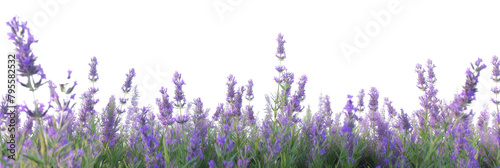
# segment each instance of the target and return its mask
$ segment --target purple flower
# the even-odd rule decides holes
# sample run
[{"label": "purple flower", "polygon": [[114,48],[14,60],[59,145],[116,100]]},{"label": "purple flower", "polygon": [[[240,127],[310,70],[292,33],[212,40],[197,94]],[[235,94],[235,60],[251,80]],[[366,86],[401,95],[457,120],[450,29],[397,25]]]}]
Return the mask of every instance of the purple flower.
[{"label": "purple flower", "polygon": [[[12,32],[8,33],[9,39],[15,41],[13,42],[16,46],[16,50],[17,52],[16,57],[18,60],[18,67],[19,67],[18,71],[20,75],[28,77],[39,73],[42,69],[40,65],[34,65],[37,58],[32,52],[31,45],[38,42],[38,40],[35,40],[28,27],[27,26],[27,22],[20,23],[17,17],[15,17],[9,22],[6,24],[11,28]],[[29,36],[25,37],[25,32],[27,32]]]},{"label": "purple flower", "polygon": [[435,84],[435,83],[437,80],[435,76],[434,69],[436,67],[432,62],[432,60],[428,59],[427,64],[427,78],[426,80],[428,84]]},{"label": "purple flower", "polygon": [[72,71],[70,70],[68,70],[68,75],[67,79],[70,79],[71,77],[71,75]]},{"label": "purple flower", "polygon": [[169,96],[167,92],[167,88],[163,88],[163,86],[160,90],[161,95],[162,93],[162,97],[161,99],[159,98],[156,99],[156,104],[158,105],[160,114],[159,118],[163,125],[170,125],[174,122],[172,112],[173,114],[173,101],[169,101]]},{"label": "purple flower", "polygon": [[116,142],[119,138],[119,134],[117,134],[118,128],[118,124],[120,123],[120,119],[117,115],[117,109],[115,103],[115,97],[111,96],[109,100],[109,102],[104,110],[101,117],[102,123],[102,134],[100,138],[100,139],[103,144],[108,144],[110,148],[113,148]]},{"label": "purple flower", "polygon": [[248,105],[246,106],[247,116],[248,122],[253,125],[254,123],[255,125],[256,121],[254,115],[253,106]]},{"label": "purple flower", "polygon": [[128,74],[126,74],[126,78],[127,77],[123,86],[122,87],[122,91],[125,93],[129,93],[131,89],[132,81],[133,77],[137,76],[136,75],[134,68],[133,68],[131,69],[130,69]]},{"label": "purple flower", "polygon": [[398,119],[399,119],[397,124],[396,127],[400,129],[402,131],[407,131],[407,132],[412,130],[413,129],[411,125],[407,114],[405,113],[404,112],[402,108],[401,111],[400,115],[398,115]]},{"label": "purple flower", "polygon": [[19,112],[24,112],[29,116],[33,118],[44,118],[50,108],[52,107],[50,103],[48,108],[44,110],[45,105],[42,103],[37,102],[38,106],[35,110],[30,110],[26,104],[25,102],[25,105],[20,105],[20,109]]},{"label": "purple flower", "polygon": [[183,124],[187,122],[188,120],[189,122],[189,115],[185,114],[186,115],[181,115],[176,118],[176,122],[180,124]]},{"label": "purple flower", "polygon": [[306,97],[305,92],[305,85],[307,82],[307,77],[308,76],[304,75],[299,79],[298,85],[299,85],[297,93],[296,92],[297,96],[301,99],[299,100],[301,101],[305,100]]},{"label": "purple flower", "polygon": [[223,160],[224,167],[227,168],[232,168],[234,163],[233,161],[226,161],[228,162],[224,161]]},{"label": "purple flower", "polygon": [[204,157],[203,152],[204,147],[204,143],[202,142],[206,142],[206,138],[208,133],[208,121],[206,121],[206,117],[208,113],[208,110],[204,111],[203,108],[203,104],[201,100],[201,98],[198,98],[194,100],[195,107],[193,117],[194,125],[194,129],[192,129],[190,133],[191,137],[189,141],[188,152],[188,154],[186,158],[188,161],[194,158],[198,157],[201,159],[205,158]]},{"label": "purple flower", "polygon": [[33,118],[29,116],[27,116],[27,119],[24,124],[23,131],[22,131],[26,136],[27,137],[32,133],[33,133],[32,129],[33,125]]},{"label": "purple flower", "polygon": [[325,126],[329,128],[332,126],[333,122],[332,116],[333,114],[333,110],[332,112],[330,98],[328,95],[323,96],[325,97],[320,96],[320,100],[319,98],[320,104],[320,112],[324,118],[323,121],[324,119]]},{"label": "purple flower", "polygon": [[486,65],[482,64],[481,65],[482,61],[483,60],[479,59],[473,64],[471,62],[472,70],[469,67],[466,72],[466,82],[461,93],[460,94],[455,96],[455,98],[451,104],[449,105],[449,109],[452,109],[453,115],[457,118],[464,120],[466,120],[468,116],[467,114],[462,114],[462,112],[466,110],[468,105],[474,100],[475,100],[475,94],[477,91],[478,78],[482,69],[486,68]]},{"label": "purple flower", "polygon": [[488,127],[489,116],[487,108],[485,108],[480,114],[479,118],[478,119],[477,125],[481,131],[485,131],[483,130]]},{"label": "purple flower", "polygon": [[213,160],[211,160],[208,162],[209,168],[216,168],[215,165],[215,161]]},{"label": "purple flower", "polygon": [[119,98],[120,103],[122,104],[126,104],[126,103],[128,100],[128,98]]},{"label": "purple flower", "polygon": [[385,103],[385,104],[387,108],[389,116],[392,119],[396,114],[397,116],[397,113],[395,109],[392,105],[392,101],[390,101],[387,97],[384,99]]},{"label": "purple flower", "polygon": [[235,90],[235,86],[237,83],[237,81],[236,81],[234,76],[230,74],[228,77],[228,82],[226,84],[228,87],[226,97],[227,95],[226,101],[230,104],[231,104],[236,100],[234,100],[236,95],[234,94],[236,94]]},{"label": "purple flower", "polygon": [[89,63],[90,69],[89,75],[88,77],[91,82],[96,82],[99,78],[96,67],[98,63],[96,58],[95,55],[92,59],[91,57],[91,63]]},{"label": "purple flower", "polygon": [[365,89],[361,89],[357,97],[358,99],[357,109],[360,111],[363,111],[364,109],[364,102],[363,100],[365,95],[364,90]]},{"label": "purple flower", "polygon": [[282,65],[278,66],[275,67],[276,71],[279,71],[277,72],[281,73],[287,70],[285,66],[280,66]]},{"label": "purple flower", "polygon": [[284,47],[284,43],[286,43],[285,39],[284,41],[283,39],[283,35],[280,33],[279,32],[277,39],[278,44],[276,56],[280,61],[283,61],[286,57],[285,49]]},{"label": "purple flower", "polygon": [[185,85],[185,83],[182,78],[181,74],[176,71],[172,80],[176,87],[174,101],[175,99],[177,103],[174,105],[179,108],[183,108],[185,104],[186,101],[184,93],[182,89],[182,85]]},{"label": "purple flower", "polygon": [[370,98],[369,103],[369,107],[370,111],[372,111],[373,112],[378,110],[378,102],[379,94],[378,90],[374,87],[372,87],[369,93]]},{"label": "purple flower", "polygon": [[425,69],[423,69],[421,64],[417,64],[416,67],[415,71],[416,71],[418,75],[417,86],[417,87],[423,91],[425,91],[427,87],[424,75],[425,71]]},{"label": "purple flower", "polygon": [[249,101],[253,100],[254,97],[253,92],[253,82],[251,78],[248,82],[248,85],[246,86],[247,88],[246,100]]},{"label": "purple flower", "polygon": [[89,90],[83,93],[81,99],[82,99],[82,103],[80,111],[79,121],[85,124],[87,123],[87,120],[89,116],[93,116],[96,112],[94,109],[95,104],[99,101],[95,100],[93,100],[93,98],[92,89],[89,89]]},{"label": "purple flower", "polygon": [[223,104],[224,103],[220,103],[217,107],[217,108],[212,118],[213,118],[214,121],[218,121],[220,117],[220,116],[223,112],[224,109]]},{"label": "purple flower", "polygon": [[492,61],[493,67],[491,79],[495,81],[496,82],[500,82],[500,62],[497,56],[493,56]]},{"label": "purple flower", "polygon": [[242,96],[243,98],[243,93],[245,90],[245,88],[243,86],[236,92],[234,100],[232,107],[232,112],[233,116],[237,116],[240,117],[241,115],[241,110],[243,101]]}]

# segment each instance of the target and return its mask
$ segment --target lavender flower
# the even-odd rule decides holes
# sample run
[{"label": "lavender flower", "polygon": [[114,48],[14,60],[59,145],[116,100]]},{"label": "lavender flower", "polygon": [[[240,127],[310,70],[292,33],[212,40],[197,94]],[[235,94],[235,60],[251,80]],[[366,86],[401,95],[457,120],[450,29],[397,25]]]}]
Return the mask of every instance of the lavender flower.
[{"label": "lavender flower", "polygon": [[479,118],[478,119],[477,125],[480,130],[480,131],[484,131],[487,127],[488,129],[488,125],[489,117],[488,110],[486,107],[480,114]]},{"label": "lavender flower", "polygon": [[[18,68],[19,75],[28,77],[39,73],[42,69],[40,65],[36,66],[35,62],[37,58],[32,52],[31,45],[38,42],[38,40],[35,40],[30,30],[27,26],[27,22],[21,23],[19,22],[17,17],[15,17],[9,22],[6,24],[11,28],[12,32],[8,33],[9,39],[15,41],[13,42],[16,46],[16,50],[17,52],[16,57],[18,60],[18,64],[19,70]],[[25,32],[29,33],[26,39],[25,37]]]},{"label": "lavender flower", "polygon": [[167,88],[163,88],[163,86],[160,90],[161,95],[162,93],[162,98],[157,98],[156,100],[157,106],[158,104],[160,114],[159,118],[163,125],[169,125],[173,124],[174,121],[172,113],[173,113],[173,101],[169,101],[169,96],[167,92]]},{"label": "lavender flower", "polygon": [[38,105],[38,107],[35,107],[35,110],[30,110],[26,104],[25,102],[25,105],[20,105],[20,109],[19,112],[24,112],[29,116],[33,118],[44,118],[50,108],[52,107],[50,103],[49,102],[49,106],[44,112],[45,105],[42,103],[37,103]]},{"label": "lavender flower", "polygon": [[397,113],[393,106],[392,105],[392,101],[390,101],[387,97],[383,100],[385,101],[386,108],[387,106],[389,117],[392,119],[395,115],[396,117]]},{"label": "lavender flower", "polygon": [[133,77],[137,76],[136,75],[134,68],[133,68],[131,69],[130,69],[128,74],[126,74],[126,78],[127,77],[123,86],[122,87],[122,91],[125,93],[129,93],[131,89],[132,81]]},{"label": "lavender flower", "polygon": [[253,100],[254,97],[253,92],[253,82],[251,78],[248,82],[248,85],[246,86],[247,88],[247,92],[246,97],[245,97],[247,101],[249,101]]},{"label": "lavender flower", "polygon": [[286,57],[285,49],[284,47],[284,43],[286,43],[285,39],[284,41],[283,39],[283,35],[280,33],[279,32],[277,39],[278,44],[276,56],[280,61],[283,61]]},{"label": "lavender flower", "polygon": [[361,89],[357,97],[358,99],[357,109],[360,111],[364,111],[364,95],[365,97],[364,89]]},{"label": "lavender flower", "polygon": [[423,91],[425,91],[427,87],[424,75],[425,71],[425,69],[423,69],[421,64],[417,64],[416,67],[415,71],[417,72],[418,76],[418,78],[417,87]]},{"label": "lavender flower", "polygon": [[89,63],[90,69],[89,75],[88,77],[91,82],[96,82],[99,78],[96,67],[97,67],[98,62],[97,61],[96,57],[94,56],[95,57],[91,58],[91,63]]},{"label": "lavender flower", "polygon": [[296,92],[297,96],[301,99],[299,100],[301,101],[305,100],[306,97],[305,92],[305,85],[307,82],[307,77],[308,76],[304,75],[299,79],[298,85],[299,85],[297,93]]},{"label": "lavender flower", "polygon": [[226,97],[227,95],[226,101],[230,104],[231,104],[236,100],[234,100],[236,95],[234,94],[236,94],[235,90],[235,86],[237,83],[237,81],[236,81],[234,76],[230,74],[228,77],[228,82],[226,84],[228,87]]},{"label": "lavender flower", "polygon": [[286,72],[282,74],[281,78],[284,83],[285,81],[284,87],[282,91],[281,97],[288,98],[290,96],[291,92],[291,85],[294,81],[294,74],[290,72]]},{"label": "lavender flower", "polygon": [[285,66],[280,66],[282,65],[278,66],[275,67],[276,71],[279,71],[277,72],[281,73],[287,70]]},{"label": "lavender flower", "polygon": [[68,75],[67,79],[70,79],[71,77],[71,75],[72,71],[70,70],[68,70]]},{"label": "lavender flower", "polygon": [[182,78],[181,74],[176,71],[174,74],[173,82],[175,85],[176,86],[175,95],[174,99],[175,99],[177,103],[174,105],[179,108],[183,108],[185,104],[186,101],[184,93],[182,90],[182,85],[185,85],[185,83],[182,79]]},{"label": "lavender flower", "polygon": [[331,108],[331,106],[330,97],[327,95],[325,95],[324,99],[322,105],[323,103],[323,112],[325,117],[325,121],[326,127],[330,128],[331,127],[333,123],[333,119],[332,118],[333,112]]},{"label": "lavender flower", "polygon": [[369,107],[370,111],[377,111],[378,109],[378,103],[379,93],[375,87],[372,87],[369,94],[370,98],[369,103]]},{"label": "lavender flower", "polygon": [[[142,113],[139,120],[141,125],[140,131],[141,139],[142,137],[142,142],[144,142],[144,148],[147,155],[146,156],[146,161],[148,161],[150,167],[164,167],[165,165],[164,160],[162,156],[162,152],[158,150],[160,143],[159,138],[160,140],[160,136],[156,130],[155,132],[154,126],[154,122],[155,116],[152,112],[149,118],[147,118],[147,115],[150,110],[150,108],[148,107],[144,107],[141,109]],[[144,120],[150,121],[148,122],[144,122]]]},{"label": "lavender flower", "polygon": [[498,96],[500,93],[500,87],[499,89],[498,84],[500,81],[500,62],[497,56],[493,56],[492,61],[493,67],[491,79],[495,82],[496,86],[494,86],[491,90],[495,95],[495,99],[491,98],[491,100],[497,107],[497,114],[500,110],[499,107],[500,101],[498,100]]},{"label": "lavender flower", "polygon": [[400,109],[401,111],[400,115],[398,115],[398,120],[399,118],[397,125],[396,123],[396,128],[401,129],[399,130],[404,131],[408,132],[412,130],[413,129],[410,123],[408,116],[404,111],[403,109]]},{"label": "lavender flower", "polygon": [[117,115],[117,108],[115,104],[115,97],[111,96],[109,100],[109,102],[103,112],[101,117],[102,121],[102,134],[100,138],[101,142],[104,144],[108,144],[110,148],[113,148],[115,144],[120,137],[120,135],[116,133],[119,130],[118,125],[120,123],[120,119]]},{"label": "lavender flower", "polygon": [[233,116],[241,117],[241,110],[243,101],[242,96],[243,98],[243,93],[245,90],[243,86],[236,92],[235,96],[234,100],[235,100],[232,105],[232,112]]},{"label": "lavender flower", "polygon": [[453,113],[454,116],[459,119],[466,120],[469,115],[461,113],[466,110],[468,105],[474,100],[475,100],[475,93],[477,92],[477,88],[478,80],[481,70],[485,69],[486,65],[482,64],[482,60],[478,59],[473,65],[471,62],[472,70],[475,72],[472,72],[470,68],[467,69],[466,74],[466,81],[465,85],[461,94],[455,96],[455,98],[451,104],[449,105],[449,109],[451,109]]},{"label": "lavender flower", "polygon": [[352,100],[352,96],[348,94],[348,100],[344,108],[343,112],[346,116],[343,127],[342,127],[341,131],[346,140],[344,147],[348,150],[350,157],[352,154],[354,146],[357,142],[357,137],[356,139],[354,132],[353,134],[353,130],[355,127],[355,121],[359,119],[358,118],[355,114],[357,110],[354,106]]},{"label": "lavender flower", "polygon": [[190,131],[191,136],[188,148],[188,154],[186,158],[188,161],[194,158],[198,157],[201,159],[205,158],[204,157],[203,152],[204,146],[204,142],[206,142],[206,138],[208,133],[208,122],[206,121],[206,117],[208,113],[208,110],[204,111],[203,108],[203,104],[200,98],[194,100],[195,108],[193,116],[194,127],[195,128]]},{"label": "lavender flower", "polygon": [[253,125],[254,124],[256,123],[256,120],[254,116],[253,106],[247,105],[246,107],[247,115],[247,119],[249,123]]},{"label": "lavender flower", "polygon": [[217,107],[217,108],[212,118],[213,118],[214,121],[218,121],[220,117],[220,116],[223,112],[224,109],[223,104],[224,103],[220,103]]},{"label": "lavender flower", "polygon": [[179,115],[175,120],[177,123],[182,124],[183,124],[189,121],[189,115],[187,114],[183,115]]}]

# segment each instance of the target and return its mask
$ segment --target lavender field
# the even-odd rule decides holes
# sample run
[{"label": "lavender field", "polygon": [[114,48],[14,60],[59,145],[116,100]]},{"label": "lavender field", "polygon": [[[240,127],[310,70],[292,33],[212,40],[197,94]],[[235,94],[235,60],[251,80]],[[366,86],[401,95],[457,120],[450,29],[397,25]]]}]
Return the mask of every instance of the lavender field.
[{"label": "lavender field", "polygon": [[[175,72],[171,80],[175,87],[159,87],[156,97],[155,108],[138,102],[140,95],[135,82],[136,72],[133,67],[127,72],[121,72],[126,77],[121,88],[122,94],[105,97],[94,96],[102,89],[115,89],[101,87],[99,82],[99,57],[88,57],[88,80],[71,83],[58,83],[47,78],[43,70],[44,65],[37,64],[37,56],[32,49],[38,42],[29,29],[30,24],[15,17],[6,23],[11,30],[8,35],[16,52],[17,90],[27,90],[32,93],[32,102],[17,102],[16,115],[12,114],[8,103],[14,99],[8,96],[8,91],[2,89],[3,98],[0,107],[1,155],[0,167],[147,167],[208,167],[212,168],[275,167],[431,167],[500,167],[500,97],[500,59],[496,56],[479,56],[485,59],[470,60],[470,67],[464,67],[465,74],[461,90],[450,100],[438,99],[437,77],[432,60],[415,64],[415,89],[421,91],[418,111],[404,111],[405,107],[395,107],[392,102],[402,98],[381,97],[376,86],[335,99],[346,103],[341,112],[332,110],[331,96],[327,95],[320,96],[318,110],[314,111],[304,103],[305,99],[316,99],[316,95],[306,95],[308,79],[307,75],[294,74],[292,69],[287,69],[286,39],[282,33],[276,37],[276,64],[274,74],[275,90],[269,90],[269,95],[254,95],[252,80],[240,80],[235,76],[229,75],[226,82],[226,98],[211,111],[197,95],[186,95],[182,88],[190,81],[185,81],[181,72]],[[479,76],[486,71],[493,72],[488,78],[496,84],[491,90],[495,96],[488,102],[492,108],[474,109],[470,106],[477,98]],[[256,96],[265,96],[266,105],[264,110],[254,108]],[[92,86],[83,92],[75,92],[79,82],[90,82]],[[50,88],[50,95],[37,92],[40,88]],[[37,101],[42,97],[50,97],[50,102]],[[71,69],[67,74],[67,79],[73,78]],[[259,111],[265,114],[263,118],[255,114]],[[100,103],[104,108],[95,108]],[[27,115],[21,120],[20,114]]]}]

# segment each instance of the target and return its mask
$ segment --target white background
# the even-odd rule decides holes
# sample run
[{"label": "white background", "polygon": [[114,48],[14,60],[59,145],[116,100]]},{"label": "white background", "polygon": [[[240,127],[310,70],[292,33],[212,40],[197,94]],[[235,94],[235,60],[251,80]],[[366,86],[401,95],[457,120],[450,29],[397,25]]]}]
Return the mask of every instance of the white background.
[{"label": "white background", "polygon": [[[482,103],[492,104],[488,101],[492,96],[489,90],[495,84],[491,82],[491,57],[500,53],[500,13],[498,1],[433,1],[429,0],[337,1],[317,1],[221,0],[171,1],[160,3],[156,1],[137,1],[17,0],[19,1],[0,1],[0,53],[5,55],[0,68],[6,70],[6,55],[15,48],[6,35],[11,30],[4,23],[17,16],[28,24],[39,43],[33,45],[33,52],[38,58],[36,63],[42,65],[48,78],[58,84],[78,80],[76,91],[78,98],[90,85],[88,77],[90,57],[96,56],[98,60],[98,71],[100,79],[96,85],[100,90],[97,95],[101,100],[98,105],[99,112],[112,94],[122,97],[121,87],[130,68],[135,68],[138,75],[132,82],[139,85],[141,93],[140,106],[151,105],[156,108],[155,99],[160,96],[159,90],[161,86],[167,86],[169,95],[173,98],[174,88],[171,79],[176,70],[182,73],[185,83],[184,89],[188,100],[200,97],[212,114],[218,104],[225,101],[227,75],[234,74],[239,86],[246,85],[249,78],[254,80],[255,99],[252,103],[255,110],[263,112],[265,102],[264,95],[275,91],[277,85],[272,78],[278,74],[274,69],[278,62],[275,56],[277,44],[276,37],[280,32],[284,34],[287,57],[284,64],[290,71],[295,73],[296,83],[302,74],[308,75],[305,105],[310,104],[313,111],[317,111],[318,99],[321,93],[330,95],[334,111],[339,113],[345,104],[347,94],[356,95],[361,88],[367,93],[372,85],[380,91],[380,105],[385,97],[389,97],[397,109],[404,108],[407,113],[419,108],[418,96],[422,94],[416,87],[415,65],[431,58],[437,66],[435,70],[437,78],[438,97],[451,100],[465,82],[465,71],[478,57],[483,58],[487,66],[480,78],[478,100],[473,105],[476,111],[482,110]],[[364,46],[355,46],[354,41],[358,28],[364,33],[372,33]],[[359,52],[346,57],[341,48],[342,42],[359,48]],[[29,104],[33,99],[32,94],[23,88],[19,90],[19,102],[25,101]],[[44,103],[48,101],[49,93],[47,84],[35,95]],[[378,21],[371,13],[390,12],[384,23]],[[6,93],[6,82],[5,72],[0,82],[0,93]],[[72,80],[65,80],[68,68],[73,71]]]}]

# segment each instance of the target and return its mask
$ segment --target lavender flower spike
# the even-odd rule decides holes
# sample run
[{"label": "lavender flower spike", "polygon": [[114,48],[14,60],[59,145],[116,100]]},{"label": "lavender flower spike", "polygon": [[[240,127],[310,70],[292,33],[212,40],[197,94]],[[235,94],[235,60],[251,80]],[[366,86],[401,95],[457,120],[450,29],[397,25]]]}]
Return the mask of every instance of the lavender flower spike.
[{"label": "lavender flower spike", "polygon": [[163,125],[170,125],[174,122],[172,112],[173,114],[173,102],[169,101],[169,96],[167,93],[167,88],[163,88],[163,86],[160,90],[161,95],[162,93],[162,98],[157,98],[156,102],[159,108],[160,115],[159,118]]},{"label": "lavender flower spike", "polygon": [[125,93],[129,93],[131,89],[132,81],[133,77],[135,77],[135,71],[133,67],[132,70],[131,68],[128,74],[126,74],[127,77],[125,82],[123,86],[122,87],[123,92]]},{"label": "lavender flower spike", "polygon": [[228,77],[228,82],[226,84],[228,87],[227,93],[226,96],[227,96],[226,101],[231,104],[236,100],[234,100],[235,98],[235,88],[234,88],[237,83],[237,81],[236,81],[234,76],[230,74]]},{"label": "lavender flower spike", "polygon": [[378,109],[378,103],[379,93],[375,87],[372,87],[369,93],[370,98],[369,103],[369,109],[372,111],[377,111]]},{"label": "lavender flower spike", "polygon": [[103,113],[102,114],[102,134],[100,138],[101,142],[104,144],[108,144],[110,148],[113,148],[116,142],[119,138],[119,134],[117,134],[118,130],[119,130],[118,125],[120,123],[120,119],[117,115],[117,110],[115,103],[115,97],[111,96],[109,100],[109,102],[105,108]]},{"label": "lavender flower spike", "polygon": [[96,68],[98,63],[96,58],[95,55],[92,59],[91,57],[91,63],[89,63],[90,69],[89,75],[88,77],[90,81],[95,82],[99,79],[98,72],[97,74],[97,70]]},{"label": "lavender flower spike", "polygon": [[283,35],[280,33],[279,32],[277,39],[278,44],[276,56],[280,61],[283,61],[286,57],[285,49],[284,47],[284,43],[286,43],[285,39],[284,41],[283,39]]},{"label": "lavender flower spike", "polygon": [[175,84],[176,88],[175,92],[175,96],[174,99],[178,102],[174,105],[179,108],[183,108],[185,104],[186,101],[184,93],[182,89],[182,85],[185,85],[185,83],[182,78],[181,74],[176,71],[174,74],[173,83]]},{"label": "lavender flower spike", "polygon": [[251,78],[248,82],[247,89],[246,100],[250,101],[253,100],[254,97],[253,92],[253,82]]},{"label": "lavender flower spike", "polygon": [[[11,27],[12,32],[8,33],[9,39],[14,41],[14,43],[16,46],[16,52],[17,50],[16,58],[18,59],[18,63],[19,69],[18,68],[19,75],[24,76],[31,76],[40,72],[42,68],[41,69],[40,65],[34,65],[37,58],[32,52],[31,48],[31,44],[39,42],[35,40],[29,29],[27,26],[27,22],[20,23],[17,17],[15,17],[9,22],[7,22],[7,26]],[[27,39],[25,39],[25,32],[29,33]]]},{"label": "lavender flower spike", "polygon": [[365,97],[364,89],[361,89],[357,97],[358,99],[357,107],[359,111],[363,111],[364,109],[364,95]]}]

